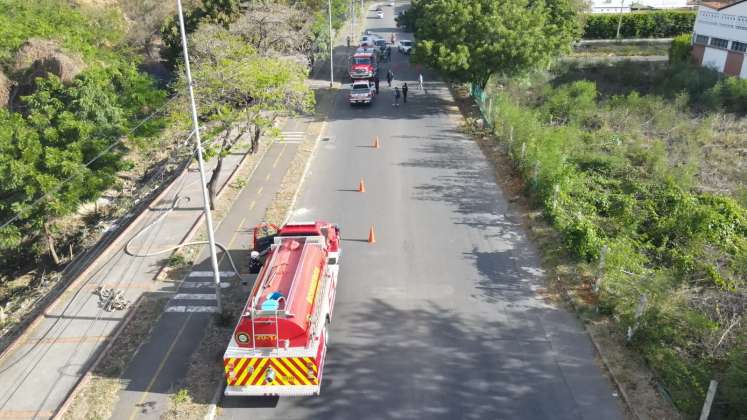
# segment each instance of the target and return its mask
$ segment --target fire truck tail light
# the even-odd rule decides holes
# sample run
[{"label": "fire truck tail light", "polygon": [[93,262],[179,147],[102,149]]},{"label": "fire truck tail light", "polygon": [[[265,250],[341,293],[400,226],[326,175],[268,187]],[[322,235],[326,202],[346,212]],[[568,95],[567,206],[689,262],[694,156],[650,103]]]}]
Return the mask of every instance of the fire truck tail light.
[{"label": "fire truck tail light", "polygon": [[249,342],[249,338],[250,339],[248,334],[244,332],[239,332],[236,336],[237,341],[243,344],[245,344]]},{"label": "fire truck tail light", "polygon": [[307,376],[309,379],[313,379],[315,376],[315,372],[313,368],[313,364],[311,363],[307,363]]}]

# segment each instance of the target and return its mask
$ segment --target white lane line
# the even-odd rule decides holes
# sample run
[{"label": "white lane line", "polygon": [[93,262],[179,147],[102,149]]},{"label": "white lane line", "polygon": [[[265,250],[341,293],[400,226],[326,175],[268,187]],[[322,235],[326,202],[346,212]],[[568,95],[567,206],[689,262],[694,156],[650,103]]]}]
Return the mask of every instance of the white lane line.
[{"label": "white lane line", "polygon": [[170,306],[166,308],[166,312],[177,313],[217,313],[217,306]]},{"label": "white lane line", "polygon": [[[215,282],[202,282],[186,281],[182,283],[181,289],[204,289],[208,288],[211,289],[215,287]],[[230,287],[230,283],[226,282],[221,282],[220,285],[221,288],[226,288]]]},{"label": "white lane line", "polygon": [[216,294],[202,293],[177,293],[171,300],[216,300]]},{"label": "white lane line", "polygon": [[[213,272],[211,271],[192,271],[189,275],[189,277],[211,277],[213,276]],[[236,275],[237,274],[233,271],[220,271],[219,274],[220,277],[232,277]]]}]

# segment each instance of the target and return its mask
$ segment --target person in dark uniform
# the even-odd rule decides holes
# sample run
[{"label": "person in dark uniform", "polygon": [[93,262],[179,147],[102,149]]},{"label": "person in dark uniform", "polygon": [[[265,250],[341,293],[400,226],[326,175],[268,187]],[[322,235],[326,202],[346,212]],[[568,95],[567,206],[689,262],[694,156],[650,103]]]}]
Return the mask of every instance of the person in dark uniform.
[{"label": "person in dark uniform", "polygon": [[409,90],[407,83],[404,83],[402,87],[403,102],[405,103],[407,102],[407,98],[408,88]]},{"label": "person in dark uniform", "polygon": [[378,96],[379,92],[379,79],[378,75],[375,75],[374,77],[374,81],[376,93]]},{"label": "person in dark uniform", "polygon": [[390,68],[387,72],[387,78],[388,86],[391,87],[391,83],[394,77],[394,75]]}]

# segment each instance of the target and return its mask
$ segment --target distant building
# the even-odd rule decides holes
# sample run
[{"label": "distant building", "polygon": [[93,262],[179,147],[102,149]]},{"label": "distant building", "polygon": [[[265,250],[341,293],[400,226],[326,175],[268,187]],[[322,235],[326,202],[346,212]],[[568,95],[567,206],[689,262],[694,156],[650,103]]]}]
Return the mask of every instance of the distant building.
[{"label": "distant building", "polygon": [[632,11],[641,9],[645,10],[654,9],[675,9],[688,8],[688,0],[588,0],[591,13],[621,13],[619,12],[628,13]]},{"label": "distant building", "polygon": [[741,0],[730,4],[714,2],[707,2],[700,5],[698,11],[693,31],[693,43],[692,56],[695,63],[711,68],[729,75],[747,78],[747,65],[743,65],[745,54],[747,50],[747,0]]}]

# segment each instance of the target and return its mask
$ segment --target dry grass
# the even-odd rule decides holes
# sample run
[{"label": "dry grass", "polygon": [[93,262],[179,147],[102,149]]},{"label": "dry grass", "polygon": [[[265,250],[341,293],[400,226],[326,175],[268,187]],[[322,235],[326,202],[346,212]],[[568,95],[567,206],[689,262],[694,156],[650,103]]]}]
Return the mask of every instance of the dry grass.
[{"label": "dry grass", "polygon": [[[559,234],[546,223],[525,194],[525,185],[511,160],[497,144],[496,140],[487,132],[477,132],[466,126],[473,136],[485,155],[493,164],[498,184],[506,194],[515,213],[520,216],[521,223],[542,253],[542,264],[547,274],[547,288],[538,291],[544,299],[557,305],[572,308],[584,323],[587,331],[600,352],[605,365],[614,382],[618,383],[628,401],[628,418],[677,419],[682,418],[671,404],[663,398],[655,386],[651,372],[640,357],[625,346],[624,341],[609,321],[596,312],[596,297],[590,290],[594,279],[593,268],[585,264],[576,263],[565,253]],[[479,111],[465,87],[452,87],[452,92],[464,117],[469,121],[480,117]]]}]

